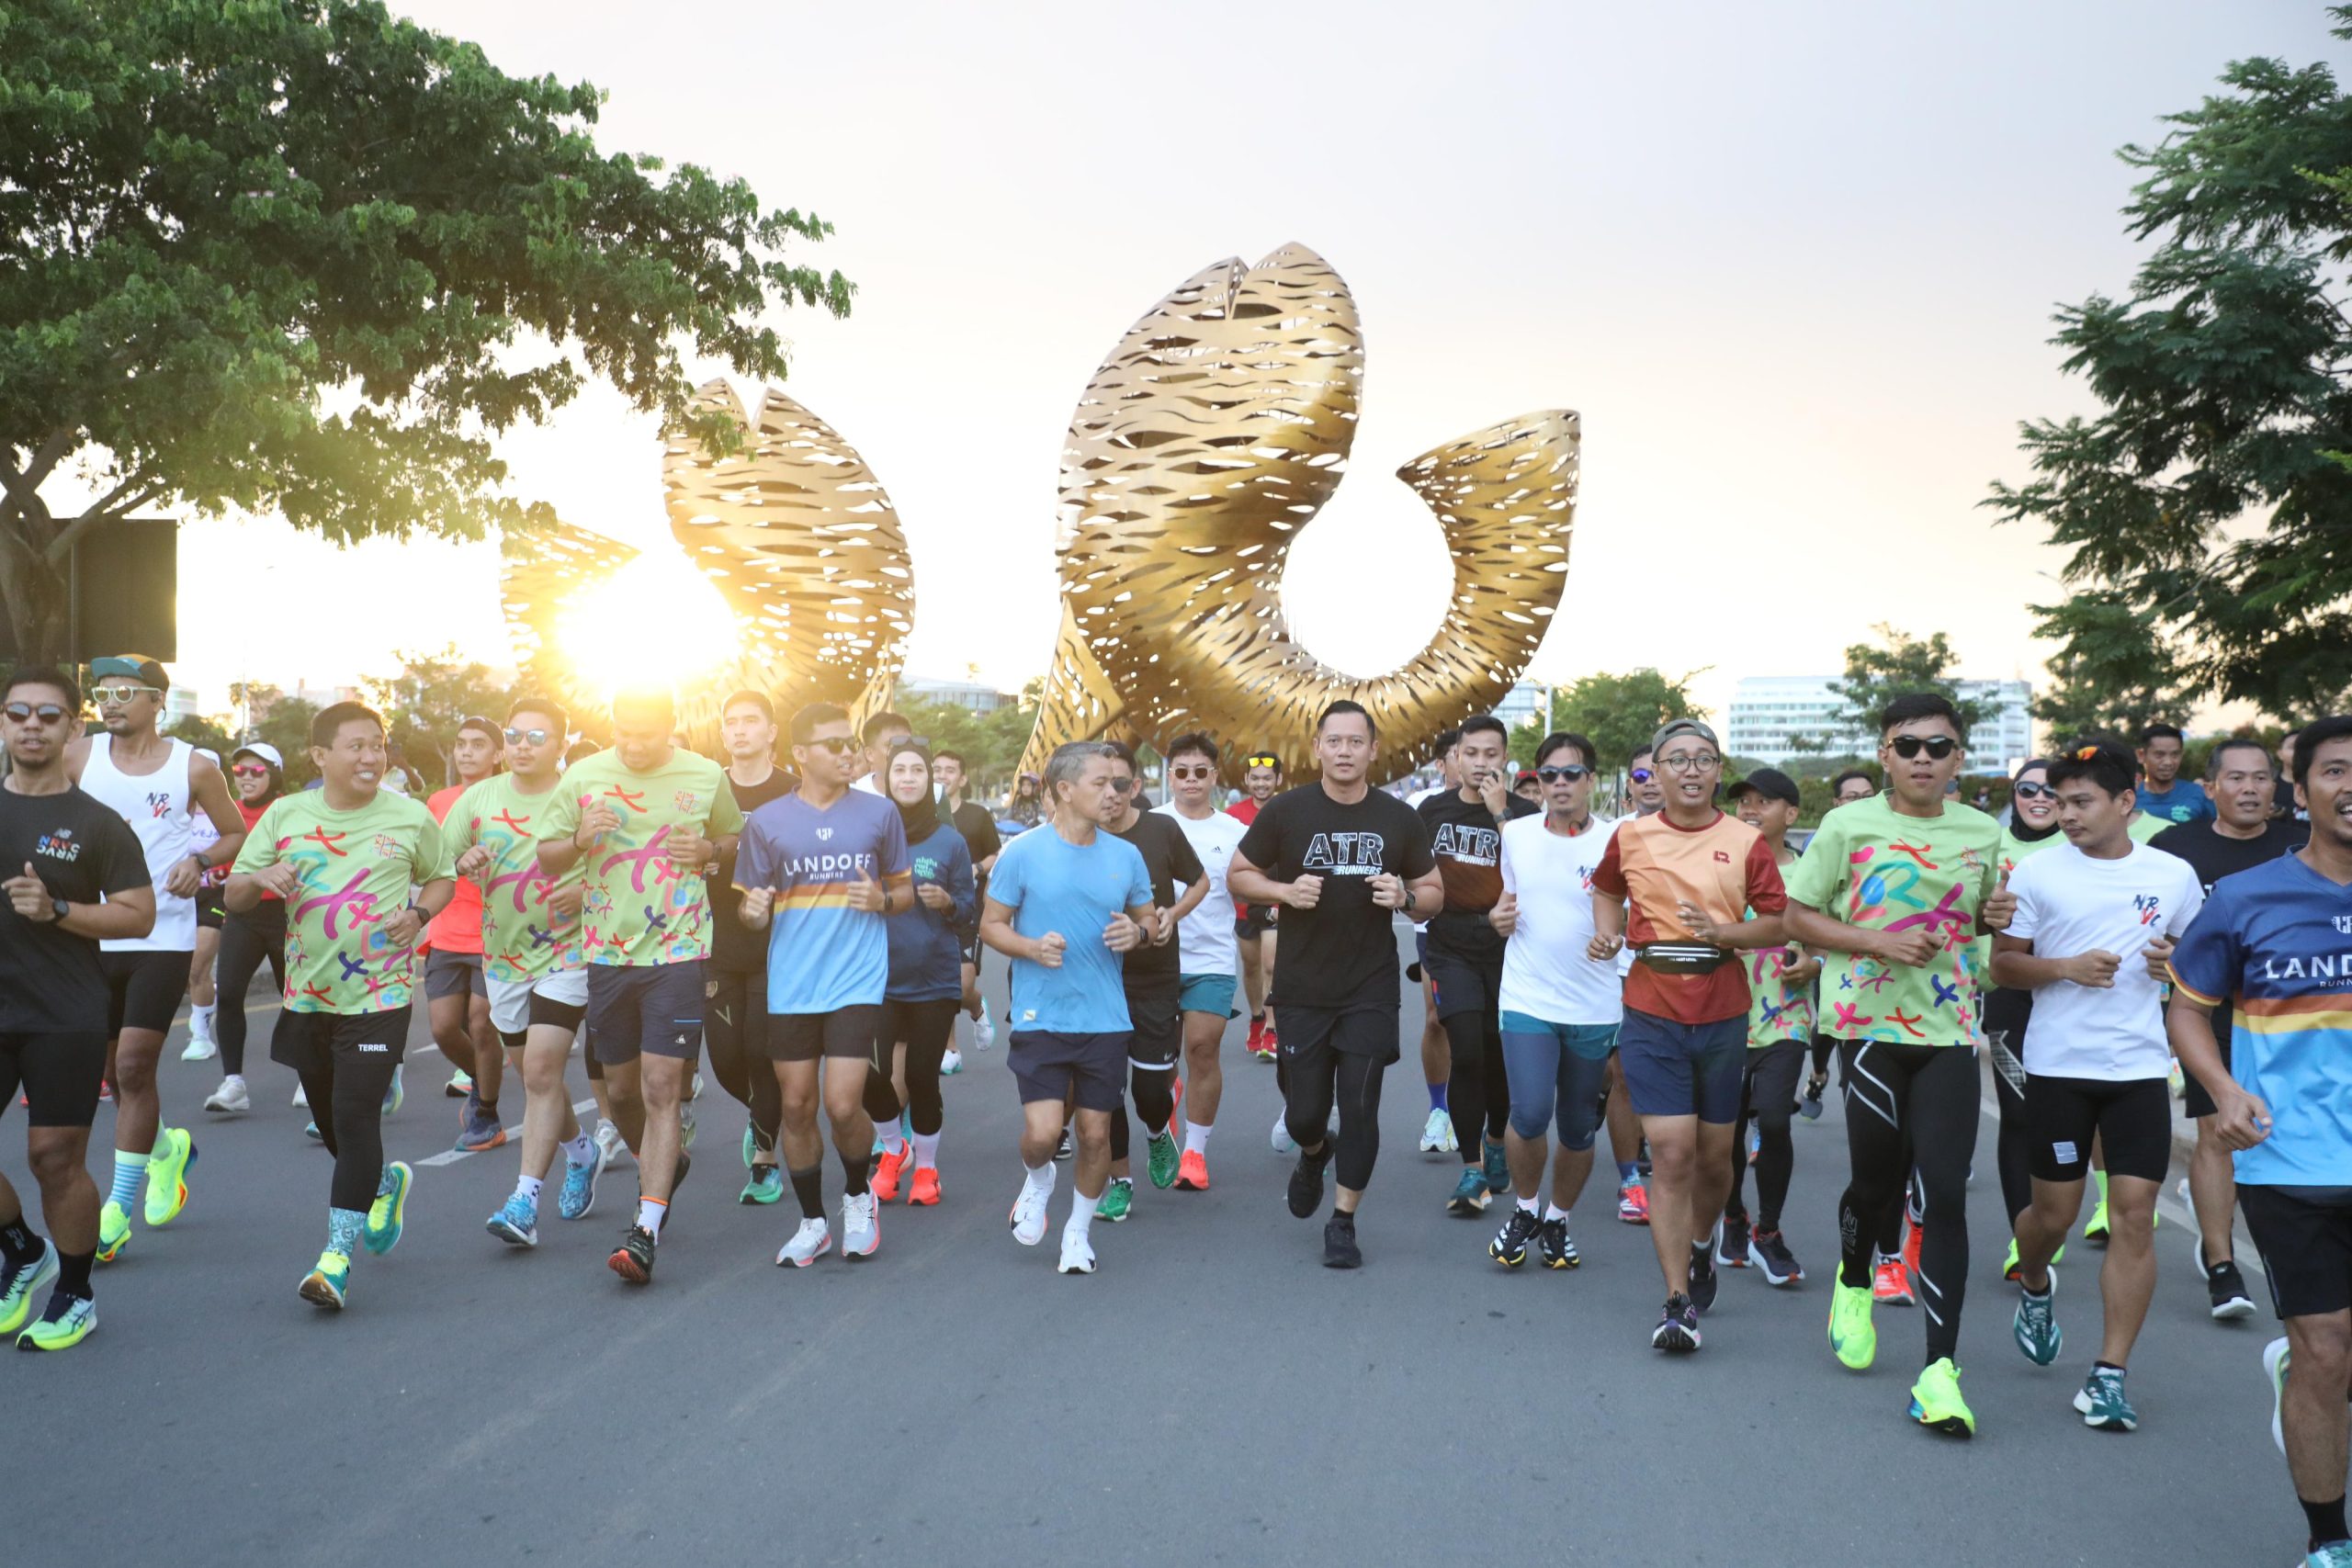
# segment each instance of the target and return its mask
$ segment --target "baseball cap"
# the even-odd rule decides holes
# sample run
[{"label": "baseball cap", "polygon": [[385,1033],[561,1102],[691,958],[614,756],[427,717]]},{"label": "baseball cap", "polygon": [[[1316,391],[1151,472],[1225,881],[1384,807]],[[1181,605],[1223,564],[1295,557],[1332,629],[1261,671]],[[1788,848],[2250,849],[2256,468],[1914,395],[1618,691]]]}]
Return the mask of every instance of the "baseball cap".
[{"label": "baseball cap", "polygon": [[162,692],[169,690],[168,673],[161,662],[139,653],[96,658],[90,666],[93,682],[109,678],[130,678]]},{"label": "baseball cap", "polygon": [[232,752],[230,760],[233,763],[238,757],[252,755],[282,771],[284,766],[283,756],[275,746],[266,741],[254,741],[242,744]]},{"label": "baseball cap", "polygon": [[1515,775],[1513,787],[1531,783],[1537,782],[1537,774],[1533,769],[1520,769]]},{"label": "baseball cap", "polygon": [[1663,750],[1669,741],[1682,736],[1697,736],[1720,752],[1721,746],[1715,733],[1708,725],[1695,718],[1685,717],[1670,720],[1657,730],[1650,747],[1653,754]]},{"label": "baseball cap", "polygon": [[1779,800],[1792,807],[1802,807],[1800,787],[1783,772],[1768,766],[1758,768],[1731,786],[1726,798],[1736,800],[1744,793],[1753,792],[1770,799]]}]

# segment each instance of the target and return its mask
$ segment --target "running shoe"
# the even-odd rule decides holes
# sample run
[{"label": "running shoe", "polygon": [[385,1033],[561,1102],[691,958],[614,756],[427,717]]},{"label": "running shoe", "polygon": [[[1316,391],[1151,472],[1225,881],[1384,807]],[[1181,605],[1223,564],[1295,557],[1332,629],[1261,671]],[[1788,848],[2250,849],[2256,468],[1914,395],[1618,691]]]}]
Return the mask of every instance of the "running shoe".
[{"label": "running shoe", "polygon": [[1876,1338],[1871,1318],[1873,1296],[1869,1287],[1847,1286],[1839,1277],[1834,1285],[1828,1332],[1829,1344],[1840,1362],[1851,1371],[1867,1370],[1874,1360]]},{"label": "running shoe", "polygon": [[1701,1348],[1702,1338],[1698,1324],[1698,1311],[1688,1295],[1677,1292],[1667,1300],[1658,1324],[1653,1331],[1651,1342],[1654,1348],[1679,1353],[1694,1352]]},{"label": "running shoe", "polygon": [[696,1070],[693,1074],[685,1097],[686,1102],[691,1103],[697,1100],[702,1097],[705,1088],[705,1077],[700,1071]]},{"label": "running shoe", "polygon": [[163,1228],[179,1216],[189,1197],[185,1175],[198,1156],[190,1134],[184,1129],[161,1127],[147,1168],[142,1218],[151,1228]]},{"label": "running shoe", "polygon": [[1908,1413],[1913,1419],[1935,1431],[1960,1438],[1973,1437],[1975,1427],[1973,1416],[1962,1395],[1959,1382],[1961,1371],[1950,1358],[1941,1358],[1927,1366],[1912,1388]]},{"label": "running shoe", "polygon": [[2170,1095],[2175,1099],[2184,1099],[2186,1090],[2186,1077],[2180,1063],[2176,1059],[2169,1064],[2167,1073],[2167,1085]]},{"label": "running shoe", "polygon": [[940,1070],[941,1077],[956,1076],[963,1070],[963,1063],[961,1054],[952,1047],[945,1050],[943,1054]]},{"label": "running shoe", "polygon": [[1286,1156],[1296,1152],[1297,1145],[1287,1131],[1287,1111],[1278,1110],[1272,1130],[1271,1144],[1272,1150],[1279,1156]]},{"label": "running shoe", "polygon": [[1024,1179],[1011,1213],[1009,1224],[1015,1240],[1023,1246],[1035,1246],[1041,1240],[1046,1226],[1050,1190]]},{"label": "running shoe", "polygon": [[937,1206],[941,1197],[940,1176],[935,1167],[916,1167],[910,1185],[907,1201],[910,1206]]},{"label": "running shoe", "polygon": [[395,1065],[391,1080],[387,1089],[381,1107],[381,1117],[388,1119],[398,1112],[404,1101],[403,1068],[401,1065]]},{"label": "running shoe", "polygon": [[808,1267],[830,1249],[832,1241],[825,1219],[803,1217],[793,1235],[777,1253],[775,1261],[778,1266]]},{"label": "running shoe", "polygon": [[1645,1226],[1649,1224],[1649,1206],[1645,1185],[1637,1181],[1621,1186],[1617,1207],[1618,1216],[1623,1224]]},{"label": "running shoe", "polygon": [[695,1114],[692,1103],[684,1103],[680,1106],[681,1149],[689,1151],[695,1142],[697,1128]]},{"label": "running shoe", "polygon": [[0,1263],[0,1337],[14,1336],[30,1316],[32,1300],[40,1288],[54,1281],[62,1269],[57,1250],[45,1240],[38,1237],[41,1249],[39,1254],[17,1264]]},{"label": "running shoe", "polygon": [[300,1282],[298,1292],[302,1298],[321,1306],[340,1310],[344,1307],[351,1260],[346,1254],[330,1250],[322,1252],[314,1267]]},{"label": "running shoe", "polygon": [[897,1201],[902,1175],[911,1157],[911,1148],[902,1144],[898,1150],[885,1150],[875,1165],[871,1180],[871,1190],[881,1202]]},{"label": "running shoe", "polygon": [[2304,1560],[2304,1568],[2352,1568],[2352,1541],[2340,1541],[2324,1544],[2312,1548]]},{"label": "running shoe", "polygon": [[2125,1370],[2112,1367],[2095,1367],[2073,1399],[2074,1408],[2084,1416],[2085,1425],[2095,1429],[2127,1432],[2136,1429],[2136,1413],[2125,1395]]},{"label": "running shoe", "polygon": [[1154,1187],[1165,1190],[1176,1180],[1181,1169],[1182,1149],[1177,1139],[1163,1130],[1152,1134],[1148,1140],[1147,1168],[1148,1178]]},{"label": "running shoe", "polygon": [[972,1022],[971,1035],[974,1047],[984,1052],[994,1047],[998,1029],[983,998],[978,1013]]},{"label": "running shoe", "polygon": [[368,1251],[377,1255],[388,1254],[401,1241],[404,1229],[405,1201],[413,1182],[413,1168],[405,1161],[392,1161],[385,1168],[393,1180],[390,1191],[379,1193],[368,1210],[363,1241]]},{"label": "running shoe", "polygon": [[305,1088],[298,1078],[290,1104],[295,1108],[308,1108],[307,1093]]},{"label": "running shoe", "polygon": [[475,1087],[470,1075],[461,1070],[453,1070],[452,1075],[445,1086],[444,1093],[447,1098],[464,1100],[470,1098]]},{"label": "running shoe", "polygon": [[1525,1260],[1528,1243],[1537,1235],[1541,1224],[1538,1214],[1514,1203],[1503,1227],[1491,1241],[1487,1249],[1490,1257],[1506,1267],[1516,1269]]},{"label": "running shoe", "polygon": [[[2003,1277],[2006,1281],[2016,1282],[2019,1277],[2020,1267],[2018,1248],[2013,1237],[2008,1245],[2005,1261]],[[2065,1249],[2063,1244],[2052,1256],[2050,1265],[2054,1266],[2064,1261]]]},{"label": "running shoe", "polygon": [[1178,1190],[1200,1191],[1207,1190],[1210,1184],[1204,1151],[1187,1150],[1182,1155],[1174,1184]]},{"label": "running shoe", "polygon": [[2055,1272],[2049,1273],[2047,1290],[2038,1295],[2020,1285],[2018,1304],[2013,1318],[2013,1337],[2020,1351],[2032,1364],[2047,1367],[2054,1362],[2063,1347],[2063,1330],[2054,1318]]},{"label": "running shoe", "polygon": [[96,1328],[97,1321],[94,1300],[85,1296],[70,1296],[53,1292],[45,1312],[16,1337],[17,1348],[24,1351],[47,1351],[67,1349],[78,1344]]},{"label": "running shoe", "polygon": [[2086,1224],[2083,1233],[2085,1239],[2095,1245],[2103,1246],[2109,1237],[2109,1209],[2107,1201],[2102,1199],[2096,1205],[2090,1219]]},{"label": "running shoe", "polygon": [[1290,1213],[1298,1219],[1310,1218],[1319,1211],[1325,1190],[1327,1168],[1331,1158],[1332,1147],[1328,1142],[1320,1152],[1313,1154],[1302,1152],[1288,1182],[1287,1201]]},{"label": "running shoe", "polygon": [[1573,1269],[1580,1265],[1580,1257],[1567,1231],[1566,1219],[1563,1217],[1547,1217],[1540,1223],[1538,1232],[1539,1253],[1545,1268],[1553,1269]]},{"label": "running shoe", "polygon": [[1750,1167],[1756,1166],[1760,1155],[1760,1129],[1751,1125],[1747,1134],[1747,1142],[1746,1163]]},{"label": "running shoe", "polygon": [[536,1247],[538,1242],[536,1206],[518,1192],[509,1195],[503,1207],[487,1221],[488,1233],[511,1245],[525,1247]]},{"label": "running shoe", "polygon": [[1824,1111],[1823,1097],[1827,1079],[1824,1077],[1809,1078],[1804,1086],[1797,1111],[1804,1120],[1818,1121]]},{"label": "running shoe", "polygon": [[613,1168],[633,1158],[625,1139],[614,1122],[607,1119],[600,1119],[593,1138],[605,1156],[605,1168]]},{"label": "running shoe", "polygon": [[119,1204],[108,1199],[102,1206],[99,1218],[98,1237],[94,1261],[101,1265],[110,1263],[119,1256],[130,1240],[130,1229],[126,1213]]},{"label": "running shoe", "polygon": [[625,1234],[621,1243],[608,1257],[608,1267],[626,1282],[641,1285],[650,1283],[655,1260],[656,1239],[647,1227],[633,1224]]},{"label": "running shoe", "polygon": [[1450,1153],[1458,1151],[1458,1144],[1448,1111],[1442,1108],[1431,1108],[1419,1142],[1419,1149],[1424,1153]]},{"label": "running shoe", "polygon": [[1352,1269],[1362,1266],[1362,1253],[1356,1236],[1353,1215],[1335,1211],[1327,1222],[1324,1232],[1324,1266],[1332,1269]]},{"label": "running shoe", "polygon": [[1265,1020],[1261,1016],[1252,1018],[1250,1021],[1245,1045],[1246,1052],[1253,1058],[1260,1056],[1262,1038],[1265,1029]]},{"label": "running shoe", "polygon": [[[1691,1244],[1689,1269],[1689,1297],[1694,1307],[1702,1313],[1712,1310],[1718,1293],[1720,1277],[1716,1267],[1717,1237],[1711,1236]],[[1719,1235],[1722,1228],[1720,1220],[1715,1229]]]},{"label": "running shoe", "polygon": [[2273,1396],[2273,1408],[2270,1423],[2270,1434],[2283,1457],[2285,1453],[2282,1416],[2283,1396],[2290,1370],[2290,1341],[2282,1336],[2265,1347],[2262,1356],[2263,1368]]},{"label": "running shoe", "polygon": [[315,1121],[306,1122],[303,1131],[304,1136],[313,1142],[323,1142],[323,1135]]},{"label": "running shoe", "polygon": [[739,1194],[739,1204],[762,1206],[772,1205],[779,1201],[785,1190],[785,1184],[777,1167],[772,1165],[752,1168],[745,1184]]},{"label": "running shoe", "polygon": [[1490,1140],[1485,1145],[1484,1162],[1485,1179],[1490,1194],[1499,1196],[1510,1190],[1511,1183],[1504,1145],[1498,1141]]},{"label": "running shoe", "polygon": [[2233,1258],[2216,1265],[2207,1267],[2201,1241],[2199,1237],[2195,1243],[2199,1268],[2208,1283],[2211,1316],[2219,1322],[2251,1316],[2256,1312],[2256,1305],[2248,1292],[2242,1275]]},{"label": "running shoe", "polygon": [[1053,1158],[1057,1162],[1066,1162],[1074,1158],[1075,1147],[1071,1132],[1066,1126],[1062,1133]]},{"label": "running shoe", "polygon": [[226,1113],[249,1111],[251,1108],[250,1093],[245,1080],[241,1075],[227,1075],[220,1086],[204,1102],[203,1108],[209,1112]]},{"label": "running shoe", "polygon": [[748,1171],[754,1168],[756,1156],[759,1151],[755,1129],[747,1122],[741,1142],[741,1162]]},{"label": "running shoe", "polygon": [[216,1042],[208,1035],[198,1032],[192,1025],[189,1039],[181,1055],[181,1060],[187,1062],[199,1062],[212,1059],[218,1053]]},{"label": "running shoe", "polygon": [[1874,1301],[1891,1305],[1908,1306],[1916,1304],[1916,1298],[1910,1283],[1910,1277],[1899,1258],[1882,1258],[1875,1263],[1871,1291]]},{"label": "running shoe", "polygon": [[1096,1258],[1088,1235],[1072,1228],[1066,1228],[1062,1235],[1060,1253],[1057,1267],[1060,1274],[1092,1274],[1096,1269]]},{"label": "running shoe", "polygon": [[1901,1256],[1906,1283],[1916,1293],[1921,1278],[1920,1257],[1924,1233],[1917,1222],[1914,1220],[1906,1224]]},{"label": "running shoe", "polygon": [[558,1197],[558,1216],[564,1221],[576,1221],[586,1217],[593,1210],[600,1177],[609,1162],[604,1145],[593,1144],[593,1158],[586,1164],[574,1164],[567,1157],[565,1173]]},{"label": "running shoe", "polygon": [[1758,1229],[1750,1232],[1747,1252],[1747,1262],[1761,1272],[1770,1286],[1786,1287],[1801,1282],[1805,1278],[1804,1269],[1787,1245],[1782,1232]]},{"label": "running shoe", "polygon": [[1471,1165],[1463,1167],[1457,1185],[1445,1203],[1448,1212],[1458,1216],[1470,1217],[1484,1212],[1488,1205],[1491,1196],[1481,1167]]},{"label": "running shoe", "polygon": [[495,1111],[485,1108],[477,1100],[469,1102],[470,1114],[465,1127],[461,1129],[455,1145],[458,1150],[468,1153],[481,1152],[503,1145],[507,1141],[507,1133]]},{"label": "running shoe", "polygon": [[843,1227],[842,1248],[845,1259],[854,1261],[872,1257],[878,1247],[878,1201],[876,1194],[870,1190],[864,1194],[843,1195],[842,1210]]},{"label": "running shoe", "polygon": [[1275,1019],[1270,1011],[1259,1044],[1259,1054],[1261,1060],[1271,1063],[1277,1059],[1279,1051]]},{"label": "running shoe", "polygon": [[1134,1185],[1130,1178],[1112,1178],[1096,1203],[1095,1217],[1111,1223],[1123,1223],[1131,1213]]},{"label": "running shoe", "polygon": [[1713,1262],[1720,1267],[1744,1268],[1748,1266],[1751,1228],[1748,1217],[1744,1213],[1725,1214],[1718,1225],[1717,1239],[1713,1251]]}]

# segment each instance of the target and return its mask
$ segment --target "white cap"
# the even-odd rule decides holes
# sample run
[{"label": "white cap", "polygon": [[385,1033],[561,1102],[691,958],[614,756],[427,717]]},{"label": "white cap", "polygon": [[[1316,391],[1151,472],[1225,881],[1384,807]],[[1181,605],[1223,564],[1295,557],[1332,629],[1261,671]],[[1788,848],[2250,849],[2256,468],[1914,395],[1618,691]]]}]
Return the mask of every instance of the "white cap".
[{"label": "white cap", "polygon": [[253,741],[240,744],[232,754],[232,761],[238,756],[251,754],[258,757],[282,771],[284,764],[282,755],[276,747],[266,741]]}]

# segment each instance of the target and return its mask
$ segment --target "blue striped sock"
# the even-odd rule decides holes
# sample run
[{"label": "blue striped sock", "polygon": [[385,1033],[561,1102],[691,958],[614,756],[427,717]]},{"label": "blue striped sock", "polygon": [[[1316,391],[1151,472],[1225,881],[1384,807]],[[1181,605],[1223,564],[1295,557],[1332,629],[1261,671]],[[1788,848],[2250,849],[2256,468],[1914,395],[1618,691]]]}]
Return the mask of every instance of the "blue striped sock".
[{"label": "blue striped sock", "polygon": [[113,1177],[107,1201],[121,1206],[127,1211],[135,1201],[151,1156],[144,1154],[130,1154],[117,1149],[114,1155]]}]

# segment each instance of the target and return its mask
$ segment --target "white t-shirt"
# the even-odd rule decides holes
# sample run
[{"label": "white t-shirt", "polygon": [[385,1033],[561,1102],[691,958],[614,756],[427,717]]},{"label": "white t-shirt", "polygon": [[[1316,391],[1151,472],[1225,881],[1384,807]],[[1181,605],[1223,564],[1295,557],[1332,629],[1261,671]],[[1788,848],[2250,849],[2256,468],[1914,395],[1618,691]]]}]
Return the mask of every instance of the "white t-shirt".
[{"label": "white t-shirt", "polygon": [[1182,816],[1170,804],[1154,808],[1176,822],[1204,868],[1210,890],[1203,901],[1179,923],[1180,966],[1183,975],[1239,975],[1239,964],[1232,901],[1227,881],[1233,857],[1249,826],[1222,810],[1215,810],[1199,821]]},{"label": "white t-shirt", "polygon": [[1623,986],[1616,963],[1589,960],[1585,952],[1596,931],[1592,914],[1592,875],[1612,839],[1617,821],[1596,816],[1583,833],[1569,837],[1548,830],[1544,813],[1510,820],[1501,832],[1500,870],[1504,889],[1518,899],[1518,921],[1506,947],[1498,1007],[1558,1025],[1603,1025],[1622,1022]]},{"label": "white t-shirt", "polygon": [[2137,843],[2120,860],[2098,860],[2064,842],[2020,863],[2008,879],[2018,906],[2007,935],[2033,942],[2037,958],[2066,958],[2102,950],[2122,959],[2110,988],[2091,988],[2065,980],[2037,987],[2025,1043],[2025,1065],[2029,1075],[2119,1081],[2165,1077],[2168,1065],[2163,985],[2149,976],[2142,952],[2152,939],[2184,933],[2203,903],[2203,889],[2192,866],[2179,857]]}]

